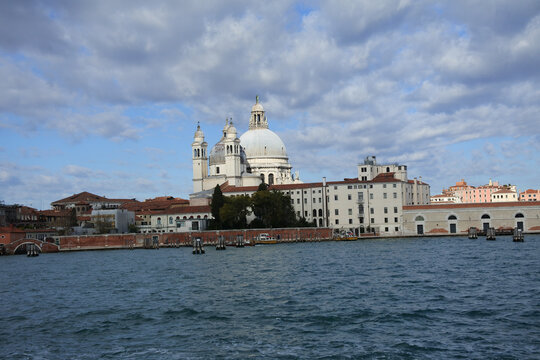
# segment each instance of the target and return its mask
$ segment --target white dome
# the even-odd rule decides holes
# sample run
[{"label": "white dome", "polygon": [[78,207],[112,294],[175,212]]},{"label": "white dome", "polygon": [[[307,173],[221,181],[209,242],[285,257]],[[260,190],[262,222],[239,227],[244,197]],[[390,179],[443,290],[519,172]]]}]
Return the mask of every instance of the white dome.
[{"label": "white dome", "polygon": [[249,130],[240,137],[240,141],[241,145],[245,150],[246,155],[248,159],[258,157],[287,158],[286,148],[283,142],[277,134],[270,130],[265,128],[254,129]]}]

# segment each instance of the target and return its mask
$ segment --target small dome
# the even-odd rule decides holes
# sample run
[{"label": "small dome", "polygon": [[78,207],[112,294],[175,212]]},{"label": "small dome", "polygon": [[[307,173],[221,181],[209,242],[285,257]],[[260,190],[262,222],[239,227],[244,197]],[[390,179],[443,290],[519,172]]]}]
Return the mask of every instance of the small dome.
[{"label": "small dome", "polygon": [[287,158],[286,148],[283,142],[277,134],[270,130],[265,128],[254,129],[249,130],[240,137],[241,144],[244,149],[248,159],[255,157]]},{"label": "small dome", "polygon": [[227,133],[226,137],[229,139],[235,139],[237,136],[237,130],[234,126],[232,121],[231,121],[229,126],[227,130],[226,129]]},{"label": "small dome", "polygon": [[211,149],[209,156],[209,165],[217,165],[224,164],[225,162],[225,148],[224,144],[220,141]]},{"label": "small dome", "polygon": [[204,139],[204,134],[202,130],[201,131],[200,126],[198,123],[197,128],[197,129],[194,135],[194,139],[196,140],[203,141]]},{"label": "small dome", "polygon": [[256,102],[253,106],[252,108],[252,112],[264,112],[264,108],[263,108],[262,104],[259,103],[259,97],[257,94],[256,98]]},{"label": "small dome", "polygon": [[264,109],[262,105],[263,104],[257,103],[254,105],[253,106],[251,111],[254,112],[264,112]]}]

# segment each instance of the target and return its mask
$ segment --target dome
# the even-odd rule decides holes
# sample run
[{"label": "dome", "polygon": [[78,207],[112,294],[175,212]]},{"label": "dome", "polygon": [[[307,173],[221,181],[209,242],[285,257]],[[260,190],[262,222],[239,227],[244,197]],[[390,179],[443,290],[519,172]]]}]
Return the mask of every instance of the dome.
[{"label": "dome", "polygon": [[209,165],[216,165],[225,164],[225,148],[224,144],[220,141],[211,149],[209,156]]},{"label": "dome", "polygon": [[264,112],[264,109],[261,103],[257,103],[255,104],[254,104],[251,111],[254,112]]},{"label": "dome", "polygon": [[287,158],[286,148],[283,142],[277,134],[270,130],[265,128],[254,129],[249,130],[240,137],[240,142],[245,151],[247,158],[262,157]]},{"label": "dome", "polygon": [[200,142],[204,141],[204,134],[202,130],[201,131],[200,126],[198,123],[197,128],[197,129],[194,135],[194,140]]},{"label": "dome", "polygon": [[[222,138],[211,150],[209,156],[209,165],[220,165],[225,164],[225,145],[222,141],[224,140]],[[240,163],[245,165],[246,161],[246,155],[243,149],[240,146]]]}]

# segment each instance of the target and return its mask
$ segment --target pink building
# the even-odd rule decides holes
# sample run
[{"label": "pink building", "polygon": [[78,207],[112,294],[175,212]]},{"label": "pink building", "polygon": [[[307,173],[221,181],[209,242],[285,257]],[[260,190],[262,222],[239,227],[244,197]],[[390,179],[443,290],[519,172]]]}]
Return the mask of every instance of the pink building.
[{"label": "pink building", "polygon": [[539,201],[540,199],[540,190],[537,190],[529,189],[525,191],[521,193],[520,192],[519,199],[521,201]]},{"label": "pink building", "polygon": [[488,184],[476,187],[469,185],[463,179],[455,184],[457,185],[451,186],[447,189],[443,189],[443,194],[447,196],[453,196],[460,200],[455,202],[468,203],[488,203],[492,202],[492,194],[502,190],[508,190],[516,193],[515,186],[506,186],[500,185],[497,181],[493,182],[490,180]]}]

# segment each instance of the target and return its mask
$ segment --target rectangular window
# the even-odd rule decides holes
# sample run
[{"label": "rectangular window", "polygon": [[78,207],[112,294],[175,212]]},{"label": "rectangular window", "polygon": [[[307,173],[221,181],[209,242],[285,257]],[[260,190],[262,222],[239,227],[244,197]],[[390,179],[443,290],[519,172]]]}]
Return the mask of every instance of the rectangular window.
[{"label": "rectangular window", "polygon": [[371,218],[371,224],[374,224],[375,222],[374,218]]},{"label": "rectangular window", "polygon": [[359,219],[360,224],[363,224],[364,223],[364,219],[365,218],[361,217]]},{"label": "rectangular window", "polygon": [[348,185],[347,187],[348,189],[352,189],[352,185]]},{"label": "rectangular window", "polygon": [[297,216],[300,217],[300,211],[297,211]]},{"label": "rectangular window", "polygon": [[307,204],[307,198],[304,198],[304,204]]},{"label": "rectangular window", "polygon": [[297,204],[300,204],[300,199],[298,197],[297,202]]},{"label": "rectangular window", "polygon": [[398,218],[396,216],[394,219],[395,224],[396,223],[398,222]]},{"label": "rectangular window", "polygon": [[316,198],[313,198],[313,203],[316,203]]},{"label": "rectangular window", "polygon": [[359,201],[363,201],[363,193],[362,192],[358,192],[358,199]]},{"label": "rectangular window", "polygon": [[352,209],[348,209],[348,214],[351,215],[352,215]]},{"label": "rectangular window", "polygon": [[306,217],[307,219],[308,215],[308,211],[305,211],[304,217]]},{"label": "rectangular window", "polygon": [[294,199],[291,199],[291,204],[294,204]]},{"label": "rectangular window", "polygon": [[352,195],[350,194],[348,194],[348,200],[352,200]]},{"label": "rectangular window", "polygon": [[389,230],[389,228],[387,227],[385,227],[385,232],[388,232]]},{"label": "rectangular window", "polygon": [[339,219],[336,219],[335,222],[336,225],[340,224],[339,223]]},{"label": "rectangular window", "polygon": [[352,219],[349,219],[349,224],[352,224]]},{"label": "rectangular window", "polygon": [[339,209],[335,209],[335,215],[339,215]]},{"label": "rectangular window", "polygon": [[384,213],[387,214],[388,212],[388,208],[386,207],[384,207]]},{"label": "rectangular window", "polygon": [[398,208],[396,207],[394,207],[394,213],[398,213]]},{"label": "rectangular window", "polygon": [[393,188],[396,188],[397,186],[397,184],[395,182],[393,185]]},{"label": "rectangular window", "polygon": [[396,232],[399,231],[399,227],[395,227],[395,230]]},{"label": "rectangular window", "polygon": [[387,193],[385,193],[387,192],[383,193],[383,199],[387,199]]},{"label": "rectangular window", "polygon": [[384,218],[384,222],[387,223],[388,223],[388,218]]},{"label": "rectangular window", "polygon": [[317,202],[321,203],[322,201],[322,200],[319,196],[318,200],[320,200]]},{"label": "rectangular window", "polygon": [[338,195],[334,195],[334,200],[338,201],[336,200],[338,200]]},{"label": "rectangular window", "polygon": [[383,188],[386,188],[386,184],[383,184]]},{"label": "rectangular window", "polygon": [[396,199],[397,199],[397,194],[395,191],[393,194],[393,198]]},{"label": "rectangular window", "polygon": [[374,208],[370,208],[370,213],[373,214],[374,214]]},{"label": "rectangular window", "polygon": [[337,186],[334,186],[334,190],[337,190]]},{"label": "rectangular window", "polygon": [[374,196],[373,197],[373,193],[370,193],[370,199],[373,200]]}]

